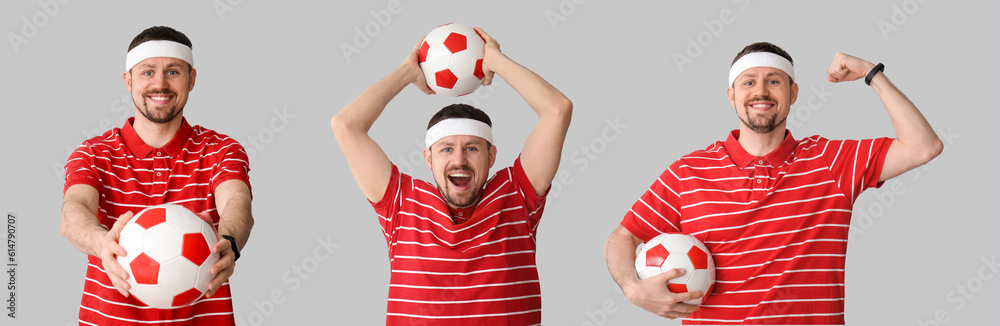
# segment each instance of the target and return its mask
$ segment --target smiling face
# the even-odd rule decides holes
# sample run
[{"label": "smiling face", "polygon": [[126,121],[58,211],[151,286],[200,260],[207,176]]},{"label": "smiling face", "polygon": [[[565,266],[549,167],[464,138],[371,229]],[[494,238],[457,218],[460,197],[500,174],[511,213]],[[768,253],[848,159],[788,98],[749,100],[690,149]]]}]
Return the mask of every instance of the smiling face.
[{"label": "smiling face", "polygon": [[427,165],[431,170],[440,192],[450,207],[455,208],[464,208],[471,207],[477,204],[482,194],[483,188],[488,178],[488,173],[495,160],[496,147],[489,144],[485,139],[476,136],[454,135],[440,139],[429,148],[424,150],[424,155]]},{"label": "smiling face", "polygon": [[798,85],[793,83],[788,75],[782,70],[769,67],[754,67],[746,70],[738,76],[731,87],[727,89],[727,94],[741,121],[741,125],[750,131],[762,134],[770,133],[781,127],[780,132],[784,133],[786,120],[791,106],[797,99]]},{"label": "smiling face", "polygon": [[195,82],[196,70],[190,69],[188,63],[180,59],[165,57],[152,57],[144,60],[135,65],[130,71],[124,73],[123,78],[136,106],[136,118],[142,117],[154,123],[168,123],[182,116],[183,109],[187,101],[189,92],[193,89]]}]

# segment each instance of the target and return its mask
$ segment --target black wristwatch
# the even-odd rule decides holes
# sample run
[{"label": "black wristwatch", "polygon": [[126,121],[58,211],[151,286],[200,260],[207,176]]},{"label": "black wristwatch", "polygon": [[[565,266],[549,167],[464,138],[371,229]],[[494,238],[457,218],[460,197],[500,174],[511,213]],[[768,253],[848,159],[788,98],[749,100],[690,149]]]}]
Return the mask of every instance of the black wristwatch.
[{"label": "black wristwatch", "polygon": [[234,261],[238,260],[239,259],[241,255],[238,247],[234,237],[232,236],[226,235],[222,235],[222,237],[228,240],[231,244],[232,251],[234,252],[235,256]]},{"label": "black wristwatch", "polygon": [[865,81],[866,85],[870,85],[870,84],[876,73],[884,71],[884,66],[882,63],[878,63],[867,75],[864,81]]}]

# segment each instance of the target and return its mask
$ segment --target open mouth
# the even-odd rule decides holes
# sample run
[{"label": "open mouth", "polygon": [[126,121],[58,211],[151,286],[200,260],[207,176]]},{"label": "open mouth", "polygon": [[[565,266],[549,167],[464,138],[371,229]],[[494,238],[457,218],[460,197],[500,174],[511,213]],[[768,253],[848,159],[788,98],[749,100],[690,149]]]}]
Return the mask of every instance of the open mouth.
[{"label": "open mouth", "polygon": [[167,103],[171,98],[172,100],[173,95],[165,94],[151,94],[146,96],[146,98],[157,104],[163,104]]},{"label": "open mouth", "polygon": [[463,189],[467,188],[470,184],[472,179],[472,175],[468,173],[464,172],[453,172],[448,175],[449,181],[458,189]]},{"label": "open mouth", "polygon": [[748,107],[752,109],[764,111],[769,110],[775,106],[775,104],[771,102],[753,102],[748,105]]}]

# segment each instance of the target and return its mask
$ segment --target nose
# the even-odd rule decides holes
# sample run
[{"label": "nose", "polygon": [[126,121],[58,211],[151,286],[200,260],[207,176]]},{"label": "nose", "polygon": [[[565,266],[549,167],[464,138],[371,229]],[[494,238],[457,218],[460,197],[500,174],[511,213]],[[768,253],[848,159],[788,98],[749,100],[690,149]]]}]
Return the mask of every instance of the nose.
[{"label": "nose", "polygon": [[464,150],[459,150],[457,155],[454,156],[457,165],[465,165],[468,161],[468,157],[466,156],[470,154],[466,151]]},{"label": "nose", "polygon": [[151,78],[149,82],[151,87],[157,89],[162,89],[166,88],[167,85],[166,76],[164,73],[157,73]]},{"label": "nose", "polygon": [[762,82],[760,82],[754,84],[752,91],[753,94],[758,95],[765,96],[769,94],[768,88],[766,87],[766,83]]}]

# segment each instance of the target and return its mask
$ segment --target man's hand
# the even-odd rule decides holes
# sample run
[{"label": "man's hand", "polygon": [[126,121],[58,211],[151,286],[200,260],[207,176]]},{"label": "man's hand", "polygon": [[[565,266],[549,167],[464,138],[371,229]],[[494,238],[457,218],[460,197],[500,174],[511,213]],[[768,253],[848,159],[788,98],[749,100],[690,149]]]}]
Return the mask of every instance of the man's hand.
[{"label": "man's hand", "polygon": [[632,283],[632,286],[625,288],[625,295],[633,304],[659,316],[671,319],[688,317],[694,312],[698,310],[700,306],[686,304],[682,302],[700,298],[704,295],[702,292],[695,292],[673,293],[668,290],[667,285],[669,280],[683,275],[686,271],[681,268],[675,268],[662,273],[637,282]]},{"label": "man's hand", "polygon": [[126,281],[130,276],[121,266],[117,261],[117,257],[127,255],[126,250],[118,244],[121,231],[125,225],[134,215],[132,212],[128,212],[120,216],[118,220],[114,223],[111,230],[107,232],[106,236],[100,239],[98,244],[93,247],[99,249],[99,257],[102,261],[103,268],[114,286],[123,296],[128,297],[130,285]]},{"label": "man's hand", "polygon": [[397,70],[400,70],[407,79],[412,84],[424,93],[428,95],[435,94],[435,92],[427,86],[425,78],[423,73],[419,66],[419,51],[420,47],[424,41],[423,37],[414,47]]},{"label": "man's hand", "polygon": [[212,265],[210,271],[215,277],[209,282],[209,289],[206,293],[206,297],[211,297],[223,284],[227,282],[234,272],[235,264],[235,254],[232,250],[230,241],[219,236],[217,242],[212,245],[212,253],[218,253],[220,257],[219,261]]},{"label": "man's hand", "polygon": [[850,55],[839,52],[836,53],[832,62],[827,71],[828,75],[828,80],[832,82],[839,82],[850,81],[865,78],[870,71],[876,66],[872,63]]},{"label": "man's hand", "polygon": [[505,56],[500,50],[498,42],[479,27],[475,27],[474,29],[485,41],[485,49],[483,61],[483,69],[484,77],[482,80],[482,85],[489,86],[492,82],[493,77],[495,73],[495,69],[494,65],[498,63],[499,57]]}]

